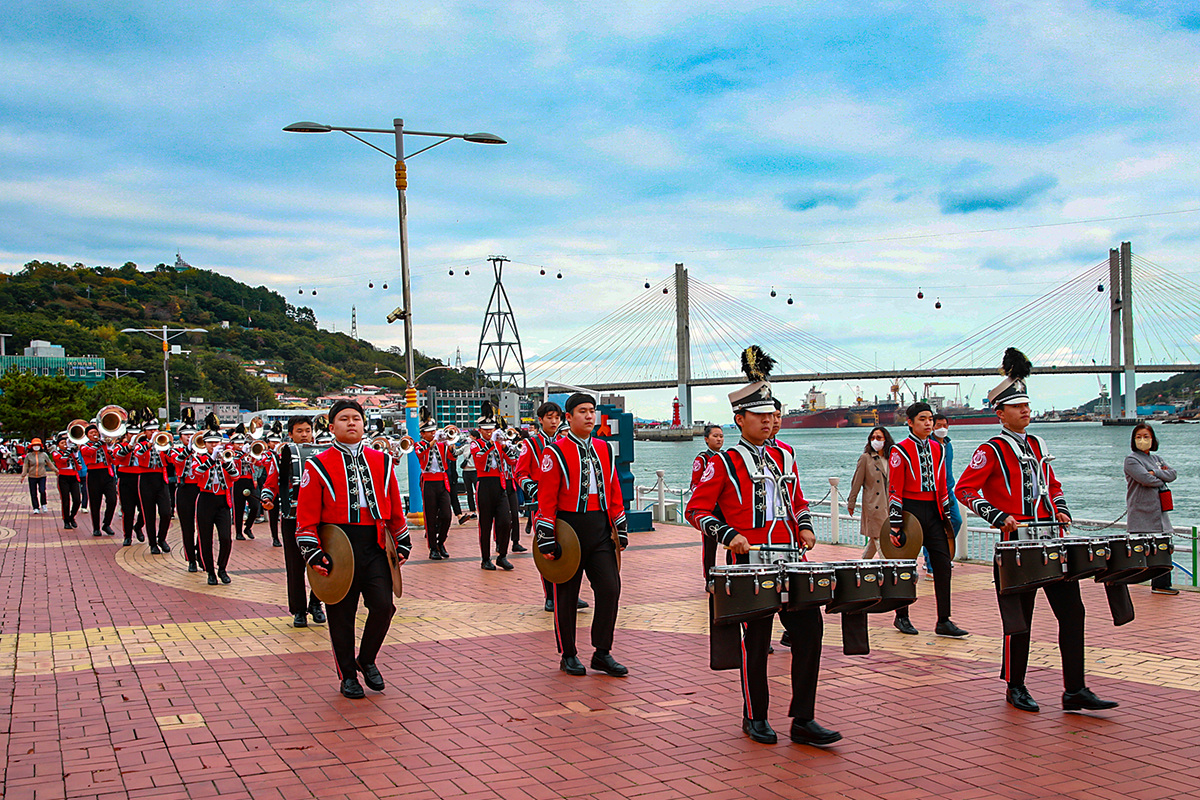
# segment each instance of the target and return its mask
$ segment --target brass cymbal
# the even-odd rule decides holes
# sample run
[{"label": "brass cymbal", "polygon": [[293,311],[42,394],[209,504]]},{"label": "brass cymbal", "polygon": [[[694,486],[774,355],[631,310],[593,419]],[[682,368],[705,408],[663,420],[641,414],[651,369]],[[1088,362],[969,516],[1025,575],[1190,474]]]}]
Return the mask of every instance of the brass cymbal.
[{"label": "brass cymbal", "polygon": [[905,537],[905,543],[900,549],[893,546],[891,540],[891,529],[890,522],[886,521],[880,533],[879,541],[880,549],[884,556],[890,559],[914,559],[918,557],[923,545],[923,529],[920,523],[912,513],[904,511],[901,529]]},{"label": "brass cymbal", "polygon": [[329,555],[334,567],[328,576],[321,575],[310,566],[306,570],[309,583],[314,594],[327,605],[339,602],[347,595],[354,576],[355,562],[353,551],[347,535],[341,527],[331,524],[320,525],[319,534],[322,549]]},{"label": "brass cymbal", "polygon": [[555,537],[562,551],[561,556],[553,560],[549,560],[542,556],[535,545],[532,553],[534,562],[542,577],[551,583],[560,584],[572,578],[579,569],[581,554],[578,536],[571,525],[562,519],[557,519],[555,523]]}]

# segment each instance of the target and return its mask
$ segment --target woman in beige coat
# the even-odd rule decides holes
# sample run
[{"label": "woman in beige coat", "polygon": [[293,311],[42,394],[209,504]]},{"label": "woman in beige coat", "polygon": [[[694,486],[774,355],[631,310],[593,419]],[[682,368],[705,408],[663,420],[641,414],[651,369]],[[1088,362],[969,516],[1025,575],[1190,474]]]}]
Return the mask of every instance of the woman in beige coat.
[{"label": "woman in beige coat", "polygon": [[879,533],[888,521],[888,460],[894,441],[886,429],[882,427],[875,427],[870,432],[863,454],[859,457],[847,501],[847,509],[853,516],[858,495],[862,491],[861,533],[868,538],[862,554],[863,559],[873,558],[878,550]]}]

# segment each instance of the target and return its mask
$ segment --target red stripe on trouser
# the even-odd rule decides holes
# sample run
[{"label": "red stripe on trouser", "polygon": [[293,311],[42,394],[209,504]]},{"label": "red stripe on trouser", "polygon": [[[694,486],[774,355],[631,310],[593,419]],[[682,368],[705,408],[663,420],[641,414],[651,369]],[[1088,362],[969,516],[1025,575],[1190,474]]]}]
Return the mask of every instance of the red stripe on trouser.
[{"label": "red stripe on trouser", "polygon": [[1005,634],[1003,646],[1003,673],[1005,681],[1011,681],[1012,674],[1011,665],[1011,636]]},{"label": "red stripe on trouser", "polygon": [[554,621],[556,642],[556,646],[559,653],[563,653],[563,647],[561,633],[558,618],[559,608],[558,587],[558,583],[552,583],[552,587],[554,610]]},{"label": "red stripe on trouser", "polygon": [[753,712],[748,679],[748,672],[747,655],[745,639],[749,623],[741,623],[741,643],[742,667],[741,671],[742,677],[742,687],[747,717],[751,717]]}]

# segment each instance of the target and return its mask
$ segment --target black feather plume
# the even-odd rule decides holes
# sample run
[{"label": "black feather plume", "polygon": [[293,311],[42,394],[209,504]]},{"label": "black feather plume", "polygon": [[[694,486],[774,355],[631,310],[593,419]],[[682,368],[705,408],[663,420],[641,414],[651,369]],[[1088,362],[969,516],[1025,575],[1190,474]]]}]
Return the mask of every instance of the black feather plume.
[{"label": "black feather plume", "polygon": [[[420,408],[420,421],[422,425],[428,422],[432,419],[432,415],[427,405]],[[379,421],[382,423],[382,420]]]},{"label": "black feather plume", "polygon": [[484,400],[481,405],[481,416],[485,418],[489,418],[493,416],[494,412],[493,406],[490,400]]},{"label": "black feather plume", "polygon": [[1024,380],[1031,374],[1032,363],[1022,352],[1012,347],[1008,347],[1004,354],[1001,369],[1001,373],[1014,380]]},{"label": "black feather plume", "polygon": [[205,419],[205,426],[209,431],[216,432],[220,432],[220,424],[218,416],[214,413],[210,412]]},{"label": "black feather plume", "polygon": [[181,415],[181,420],[183,424],[194,427],[195,423],[195,411],[194,407],[189,406],[184,408]]},{"label": "black feather plume", "polygon": [[769,376],[776,362],[757,345],[751,345],[743,351],[741,359],[742,371],[751,382],[766,381]]}]

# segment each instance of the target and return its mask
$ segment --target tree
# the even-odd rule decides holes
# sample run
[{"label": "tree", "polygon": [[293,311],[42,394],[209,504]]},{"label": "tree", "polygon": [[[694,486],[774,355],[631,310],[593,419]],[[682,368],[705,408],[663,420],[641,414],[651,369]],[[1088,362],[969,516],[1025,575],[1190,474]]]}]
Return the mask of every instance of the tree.
[{"label": "tree", "polygon": [[83,398],[85,386],[61,376],[48,377],[20,372],[14,368],[9,370],[0,380],[0,423],[6,435],[21,435],[45,439],[66,428],[71,420],[90,416]]},{"label": "tree", "polygon": [[155,411],[163,406],[163,395],[150,389],[135,379],[128,377],[116,378],[118,379],[107,378],[85,392],[84,396],[87,418],[91,418],[102,408],[108,405],[118,405],[129,411],[148,407]]}]

